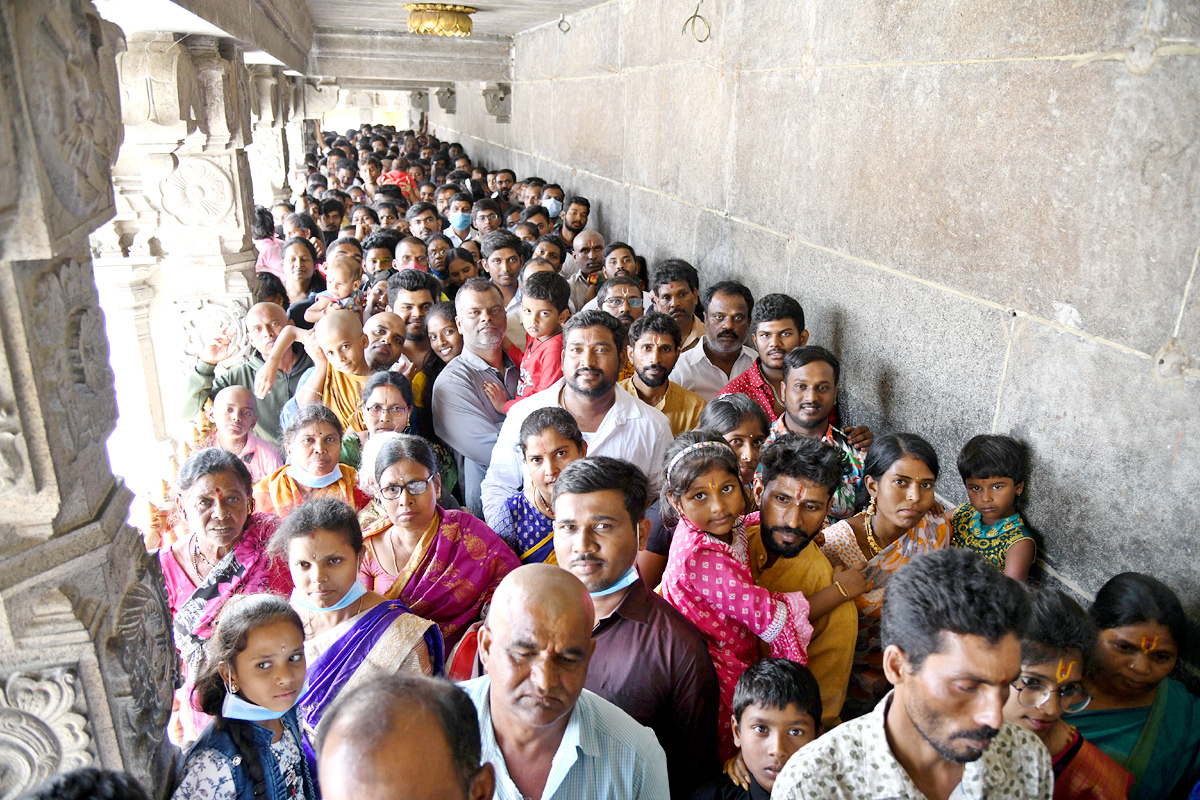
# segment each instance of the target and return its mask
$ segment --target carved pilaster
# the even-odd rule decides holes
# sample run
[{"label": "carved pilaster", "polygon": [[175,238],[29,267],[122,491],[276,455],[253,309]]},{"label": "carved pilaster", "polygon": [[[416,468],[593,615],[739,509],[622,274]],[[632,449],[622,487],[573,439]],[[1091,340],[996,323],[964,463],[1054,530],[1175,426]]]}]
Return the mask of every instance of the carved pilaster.
[{"label": "carved pilaster", "polygon": [[283,127],[289,102],[285,99],[286,83],[279,68],[262,65],[250,67],[250,78],[252,89],[253,142],[246,147],[253,183],[253,195],[255,203],[268,206],[290,195],[287,178],[287,147]]},{"label": "carved pilaster", "polygon": [[[92,764],[131,772],[160,797],[175,754],[162,733],[178,672],[170,645],[162,579],[136,531],[126,525],[130,495],[109,470],[106,443],[117,415],[104,315],[99,306],[87,236],[117,211],[109,172],[122,141],[115,58],[127,56],[120,33],[99,18],[90,0],[45,0],[35,3],[0,3],[0,148],[0,163],[15,190],[0,200],[0,553],[0,774],[0,799],[14,798],[55,772]],[[142,104],[130,103],[146,124],[170,129],[176,144],[189,135],[187,119],[165,117],[155,95],[143,85]],[[120,204],[127,228],[108,227],[94,246],[104,252],[130,250],[141,209],[126,199]],[[151,52],[137,45],[135,55]]]}]

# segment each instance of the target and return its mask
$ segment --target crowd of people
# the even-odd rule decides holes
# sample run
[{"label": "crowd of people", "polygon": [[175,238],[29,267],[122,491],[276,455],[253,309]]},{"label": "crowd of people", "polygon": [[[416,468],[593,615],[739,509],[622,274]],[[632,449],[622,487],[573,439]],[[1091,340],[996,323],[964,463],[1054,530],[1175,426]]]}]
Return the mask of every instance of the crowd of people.
[{"label": "crowd of people", "polygon": [[291,201],[256,209],[257,301],[242,322],[253,354],[231,365],[240,331],[215,333],[189,376],[185,414],[208,433],[173,481],[177,518],[156,538],[182,671],[170,733],[182,750],[175,800],[406,798],[975,798],[1200,798],[1200,700],[1170,676],[1190,641],[1181,600],[1154,576],[1122,572],[1104,584],[1087,610],[1060,590],[1028,584],[1039,541],[1020,513],[1029,483],[1025,447],[1011,436],[983,434],[965,440],[955,462],[969,502],[947,509],[935,497],[940,455],[920,434],[854,427],[837,405],[841,366],[834,352],[810,340],[801,302],[783,293],[758,297],[736,280],[706,281],[684,257],[649,265],[630,242],[608,241],[594,226],[589,199],[542,180],[475,165],[462,146],[422,133],[366,124],[308,154],[306,187]]}]

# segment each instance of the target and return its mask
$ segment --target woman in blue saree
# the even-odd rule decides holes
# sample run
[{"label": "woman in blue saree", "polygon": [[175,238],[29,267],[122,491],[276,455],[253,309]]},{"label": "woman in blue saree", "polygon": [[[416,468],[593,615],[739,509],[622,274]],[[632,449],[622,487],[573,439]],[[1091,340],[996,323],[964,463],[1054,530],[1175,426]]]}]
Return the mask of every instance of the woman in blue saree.
[{"label": "woman in blue saree", "polygon": [[[404,603],[367,590],[356,580],[363,548],[362,535],[354,509],[338,499],[321,497],[306,502],[293,511],[273,536],[271,550],[277,558],[285,559],[296,586],[290,600],[304,623],[308,687],[300,702],[301,721],[310,741],[327,706],[340,692],[380,674],[403,672],[441,676],[444,672],[444,648],[440,631],[434,623],[413,614]],[[316,764],[313,752],[305,743],[311,766]]]},{"label": "woman in blue saree", "polygon": [[1136,780],[1129,796],[1133,800],[1183,800],[1200,777],[1200,700],[1178,682],[1167,677],[1177,663],[1179,652],[1185,647],[1188,624],[1179,598],[1167,587],[1152,577],[1136,573],[1122,573],[1109,580],[1099,591],[1089,612],[1099,632],[1084,685],[1094,698],[1086,710],[1065,717],[1081,735],[1131,772]]}]

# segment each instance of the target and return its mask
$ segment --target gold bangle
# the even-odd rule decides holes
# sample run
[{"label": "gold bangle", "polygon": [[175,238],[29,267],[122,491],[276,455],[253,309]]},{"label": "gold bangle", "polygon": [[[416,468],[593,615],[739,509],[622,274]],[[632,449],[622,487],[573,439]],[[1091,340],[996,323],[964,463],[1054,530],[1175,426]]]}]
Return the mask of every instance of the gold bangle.
[{"label": "gold bangle", "polygon": [[848,594],[842,585],[837,581],[835,581],[834,584],[837,588],[843,597],[848,600],[849,598]]}]

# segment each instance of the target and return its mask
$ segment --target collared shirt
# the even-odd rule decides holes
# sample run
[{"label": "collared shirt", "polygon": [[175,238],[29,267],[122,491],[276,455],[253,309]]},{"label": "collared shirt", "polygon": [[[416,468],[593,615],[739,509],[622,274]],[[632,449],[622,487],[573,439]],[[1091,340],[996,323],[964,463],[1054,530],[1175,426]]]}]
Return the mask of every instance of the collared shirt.
[{"label": "collared shirt", "polygon": [[[578,313],[588,303],[588,295],[592,287],[588,282],[586,276],[578,271],[576,271],[568,276],[564,275],[570,288],[570,296],[569,305],[572,313]],[[567,272],[565,263],[563,273]]]},{"label": "collared shirt", "polygon": [[737,377],[754,365],[756,354],[743,346],[730,374],[726,373],[710,361],[702,343],[680,354],[679,358],[671,374],[672,380],[701,396],[707,402],[711,402],[731,380]]},{"label": "collared shirt", "polygon": [[[829,524],[852,516],[855,512],[856,489],[863,476],[863,454],[852,447],[842,432],[829,423],[826,432],[821,441],[840,450],[847,468],[842,485],[835,490],[828,517]],[[783,414],[775,421],[763,446],[772,443],[782,436],[792,432],[786,426],[787,415]],[[761,473],[761,463],[755,471]]]},{"label": "collared shirt", "polygon": [[585,687],[621,708],[638,722],[652,729],[666,753],[672,797],[687,798],[700,783],[716,776],[717,766],[718,684],[707,645],[701,634],[683,615],[639,580],[633,583],[618,608],[598,623],[592,635],[597,644],[588,669]]},{"label": "collared shirt", "polygon": [[[677,436],[683,432],[693,430],[698,426],[700,417],[707,404],[705,400],[695,393],[683,388],[673,381],[669,381],[666,393],[653,407],[667,415],[673,435]],[[619,381],[619,385],[632,395],[638,397],[632,376]]]},{"label": "collared shirt", "polygon": [[721,390],[720,394],[744,394],[752,399],[763,408],[770,420],[774,423],[779,416],[774,409],[775,393],[761,373],[761,362],[756,360],[755,364],[740,375],[732,380]]},{"label": "collared shirt", "polygon": [[481,483],[505,415],[496,411],[483,388],[484,383],[491,382],[503,386],[509,399],[515,396],[520,370],[507,353],[503,354],[503,372],[492,367],[479,356],[464,348],[462,353],[450,361],[438,376],[433,386],[431,414],[435,433],[462,459],[460,475],[465,490],[472,493],[468,507],[478,511],[477,486]]},{"label": "collared shirt", "polygon": [[249,433],[245,444],[239,456],[249,469],[252,478],[255,483],[276,471],[283,463],[276,447],[252,433]]},{"label": "collared shirt", "polygon": [[694,315],[690,330],[684,332],[684,338],[682,344],[679,349],[681,353],[693,349],[701,340],[705,332],[704,322]]},{"label": "collared shirt", "polygon": [[[541,795],[541,800],[662,800],[670,797],[664,751],[650,730],[640,725],[614,705],[585,689],[572,710]],[[476,706],[480,727],[483,760],[492,764],[496,773],[495,800],[523,800],[523,796],[510,776],[492,724],[490,705],[490,676],[484,676],[460,684]]]},{"label": "collared shirt", "polygon": [[[927,800],[896,759],[887,740],[885,722],[887,710],[895,694],[891,691],[870,713],[841,725],[795,752],[776,780],[772,795],[779,800],[802,800],[810,798],[825,800]],[[962,780],[950,797],[955,800],[1050,800],[1054,788],[1050,751],[1031,733],[1006,721],[979,760],[965,764]]]},{"label": "collared shirt", "polygon": [[[657,497],[661,483],[662,462],[666,449],[673,440],[669,422],[663,413],[647,405],[616,385],[614,403],[595,432],[583,432],[589,455],[605,455],[630,461],[643,470],[649,479],[650,497]],[[490,526],[496,519],[506,498],[521,490],[526,480],[523,461],[518,450],[518,439],[520,427],[529,414],[538,409],[561,405],[560,398],[565,386],[565,379],[560,379],[548,388],[516,403],[509,410],[492,450],[487,475],[482,484],[483,511]]]}]

